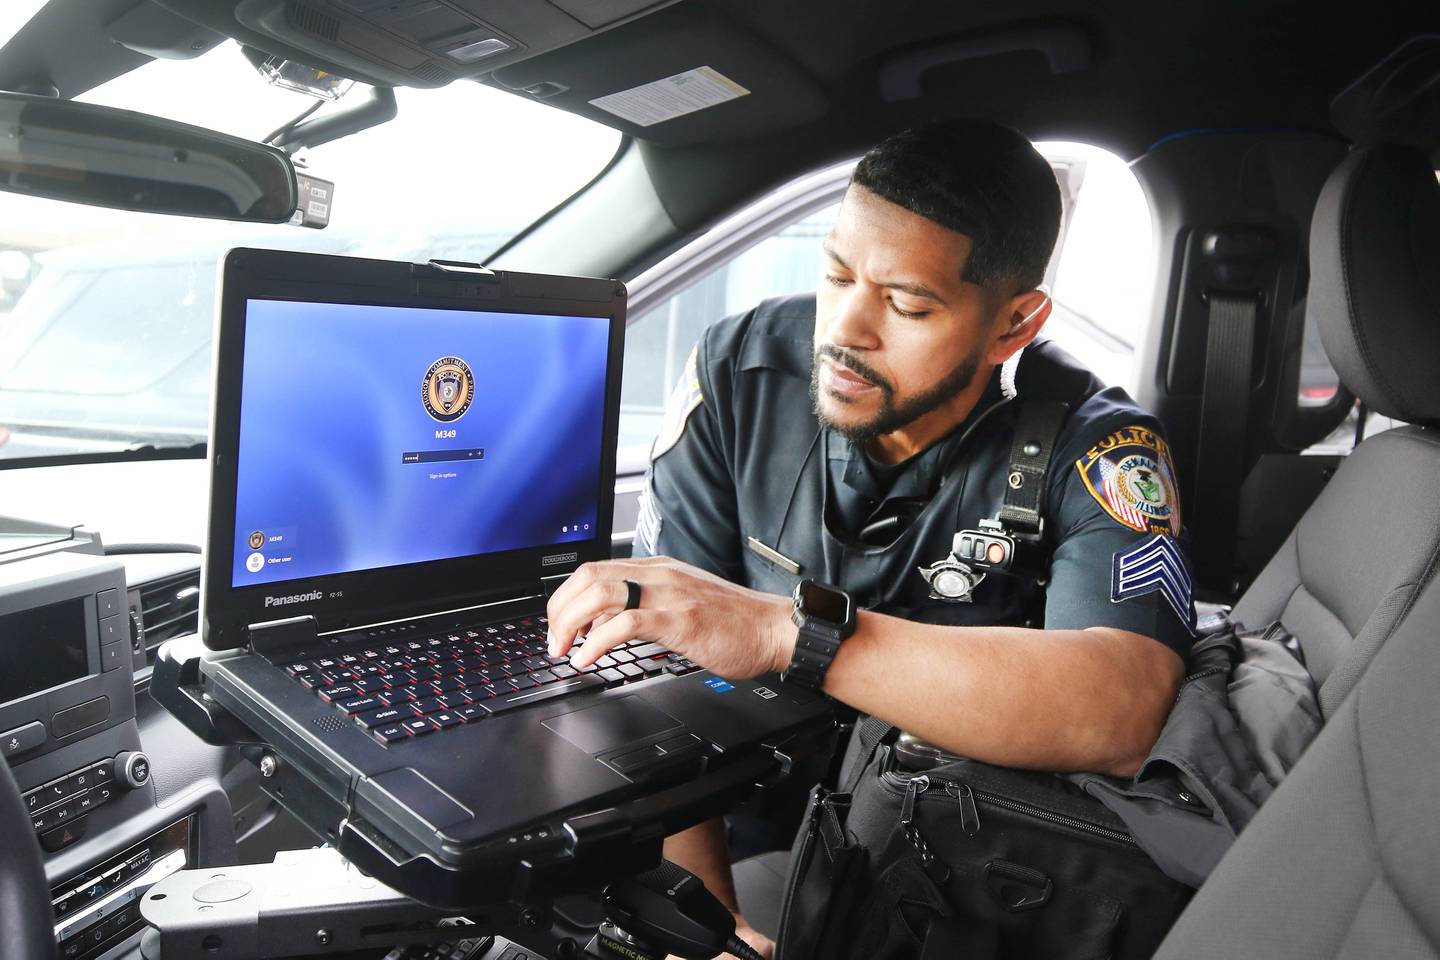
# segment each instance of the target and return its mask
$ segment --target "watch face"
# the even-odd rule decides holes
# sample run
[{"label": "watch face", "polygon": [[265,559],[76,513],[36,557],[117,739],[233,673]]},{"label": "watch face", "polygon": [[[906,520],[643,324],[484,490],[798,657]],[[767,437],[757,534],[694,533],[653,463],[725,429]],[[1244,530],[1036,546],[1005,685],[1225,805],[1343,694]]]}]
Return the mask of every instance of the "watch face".
[{"label": "watch face", "polygon": [[811,581],[806,581],[800,585],[800,606],[806,615],[838,625],[847,623],[850,618],[850,598],[844,593]]}]

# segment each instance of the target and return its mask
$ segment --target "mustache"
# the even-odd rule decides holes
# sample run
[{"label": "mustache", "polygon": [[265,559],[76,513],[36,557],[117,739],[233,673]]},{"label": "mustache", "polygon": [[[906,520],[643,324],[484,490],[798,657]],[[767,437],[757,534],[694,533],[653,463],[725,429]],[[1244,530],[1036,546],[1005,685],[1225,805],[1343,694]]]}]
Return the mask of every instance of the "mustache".
[{"label": "mustache", "polygon": [[862,377],[889,395],[894,393],[893,385],[882,375],[863,361],[853,352],[828,343],[819,345],[814,352],[817,363],[822,357],[836,362]]}]

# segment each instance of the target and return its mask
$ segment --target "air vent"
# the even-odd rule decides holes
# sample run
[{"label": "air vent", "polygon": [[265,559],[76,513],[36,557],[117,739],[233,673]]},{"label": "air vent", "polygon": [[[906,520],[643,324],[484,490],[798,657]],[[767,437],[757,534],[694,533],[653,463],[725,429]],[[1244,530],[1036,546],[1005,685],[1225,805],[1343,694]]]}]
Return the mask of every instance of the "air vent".
[{"label": "air vent", "polygon": [[198,631],[199,585],[199,571],[192,571],[140,585],[140,623],[147,657],[164,642],[174,637],[193,634]]},{"label": "air vent", "polygon": [[332,42],[338,40],[339,22],[336,18],[296,2],[291,2],[286,4],[286,19],[293,27]]}]

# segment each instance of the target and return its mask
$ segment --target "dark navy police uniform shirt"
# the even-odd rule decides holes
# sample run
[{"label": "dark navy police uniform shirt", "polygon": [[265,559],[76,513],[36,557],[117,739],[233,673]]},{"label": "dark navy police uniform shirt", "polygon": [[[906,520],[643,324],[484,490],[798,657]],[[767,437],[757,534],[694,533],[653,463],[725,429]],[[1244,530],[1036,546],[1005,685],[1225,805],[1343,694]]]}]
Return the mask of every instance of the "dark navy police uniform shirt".
[{"label": "dark navy police uniform shirt", "polygon": [[[1152,637],[1185,657],[1191,642],[1193,617],[1173,464],[1160,425],[1118,388],[1107,388],[1050,342],[1035,342],[1021,354],[1010,384],[998,369],[973,413],[945,438],[900,465],[882,465],[816,420],[809,389],[813,361],[814,297],[776,299],[711,326],[697,345],[667,406],[666,421],[656,441],[636,534],[635,556],[669,555],[753,588],[786,595],[803,576],[841,586],[862,607],[918,621],[960,625],[1030,625],[1051,628],[1115,627]],[[1064,400],[1070,409],[1056,439],[1044,505],[1043,546],[1051,558],[1046,582],[993,573],[975,587],[971,603],[934,598],[920,569],[948,557],[955,532],[997,516],[1004,499],[1012,438],[1020,405],[1029,400]],[[860,535],[869,526],[886,527],[889,517],[904,517],[887,535]]]}]

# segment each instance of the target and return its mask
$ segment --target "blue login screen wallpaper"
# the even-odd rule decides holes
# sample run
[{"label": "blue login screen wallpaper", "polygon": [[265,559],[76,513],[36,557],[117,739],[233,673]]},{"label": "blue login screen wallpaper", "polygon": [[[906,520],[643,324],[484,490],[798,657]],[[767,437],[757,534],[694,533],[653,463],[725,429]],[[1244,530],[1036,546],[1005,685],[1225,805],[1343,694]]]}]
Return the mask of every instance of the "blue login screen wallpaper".
[{"label": "blue login screen wallpaper", "polygon": [[232,585],[238,587],[591,539],[596,531],[609,325],[606,318],[546,316],[400,307],[252,300],[247,303]]}]

